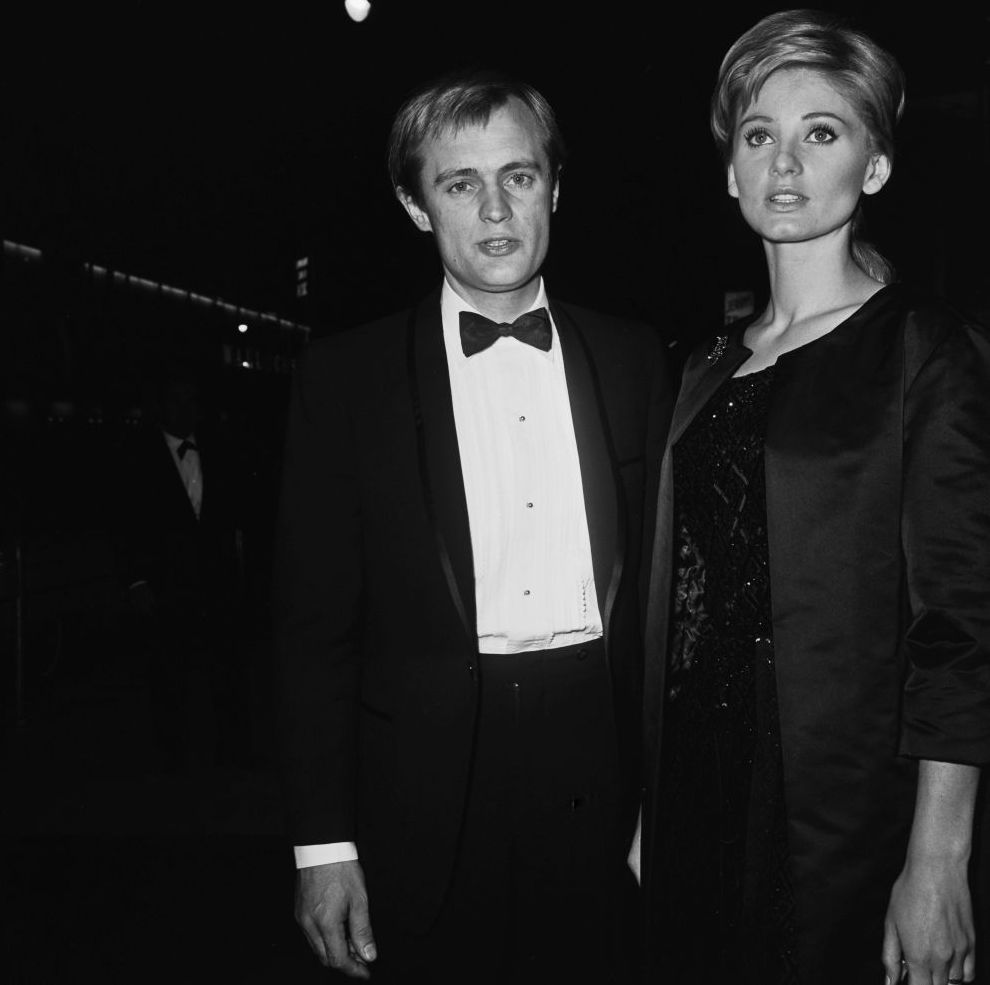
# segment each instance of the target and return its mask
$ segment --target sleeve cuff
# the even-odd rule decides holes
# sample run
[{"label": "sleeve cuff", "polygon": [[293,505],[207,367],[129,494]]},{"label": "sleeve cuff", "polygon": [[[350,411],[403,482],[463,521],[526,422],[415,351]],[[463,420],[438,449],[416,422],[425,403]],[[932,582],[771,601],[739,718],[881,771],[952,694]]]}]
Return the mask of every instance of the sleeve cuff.
[{"label": "sleeve cuff", "polygon": [[332,863],[358,860],[358,854],[356,844],[352,842],[335,843],[301,846],[294,846],[295,861],[297,869]]}]

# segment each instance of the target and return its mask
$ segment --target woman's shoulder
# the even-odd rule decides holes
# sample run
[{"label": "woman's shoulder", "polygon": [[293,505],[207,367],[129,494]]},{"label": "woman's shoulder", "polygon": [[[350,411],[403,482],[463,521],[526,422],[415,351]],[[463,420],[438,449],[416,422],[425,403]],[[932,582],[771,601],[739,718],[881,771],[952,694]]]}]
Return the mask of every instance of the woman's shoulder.
[{"label": "woman's shoulder", "polygon": [[883,292],[889,295],[890,306],[895,310],[905,331],[924,336],[938,338],[952,332],[972,330],[986,332],[986,326],[980,324],[976,318],[955,304],[949,299],[916,287],[909,283],[897,282],[886,287]]},{"label": "woman's shoulder", "polygon": [[990,330],[965,311],[946,298],[915,288],[911,285],[899,283],[888,288],[897,316],[895,324],[902,341],[905,363],[905,380],[912,381],[923,366],[934,360],[958,365],[977,364],[986,367],[990,358]]}]

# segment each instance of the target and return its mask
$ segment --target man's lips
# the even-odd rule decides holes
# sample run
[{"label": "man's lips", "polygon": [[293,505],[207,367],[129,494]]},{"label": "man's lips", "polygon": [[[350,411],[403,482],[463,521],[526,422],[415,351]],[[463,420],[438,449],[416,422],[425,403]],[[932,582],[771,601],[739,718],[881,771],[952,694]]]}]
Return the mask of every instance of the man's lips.
[{"label": "man's lips", "polygon": [[479,250],[486,255],[494,257],[508,255],[516,251],[521,245],[521,241],[512,238],[503,237],[499,238],[492,238],[481,241],[478,244]]}]

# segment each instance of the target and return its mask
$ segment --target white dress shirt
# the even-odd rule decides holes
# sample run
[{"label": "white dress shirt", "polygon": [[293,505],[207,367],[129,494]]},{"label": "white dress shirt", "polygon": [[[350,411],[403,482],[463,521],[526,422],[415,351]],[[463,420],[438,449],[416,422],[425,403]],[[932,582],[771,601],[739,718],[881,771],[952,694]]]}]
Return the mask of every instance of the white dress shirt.
[{"label": "white dress shirt", "polygon": [[[554,648],[596,640],[602,633],[579,462],[559,338],[551,319],[552,345],[547,352],[509,337],[500,337],[491,347],[468,358],[462,352],[459,330],[459,312],[476,310],[445,282],[440,302],[455,421],[470,527],[474,563],[479,653],[494,654]],[[543,281],[531,309],[548,307]]]},{"label": "white dress shirt", "polygon": [[[548,352],[509,337],[500,337],[492,346],[467,358],[460,343],[459,312],[476,310],[445,281],[441,295],[441,313],[452,399],[473,550],[479,652],[486,654],[514,653],[562,647],[598,639],[602,632],[577,448],[558,333],[551,319],[552,343]],[[296,847],[297,867],[357,859],[357,848],[352,842]],[[548,306],[542,281],[530,310]]]}]

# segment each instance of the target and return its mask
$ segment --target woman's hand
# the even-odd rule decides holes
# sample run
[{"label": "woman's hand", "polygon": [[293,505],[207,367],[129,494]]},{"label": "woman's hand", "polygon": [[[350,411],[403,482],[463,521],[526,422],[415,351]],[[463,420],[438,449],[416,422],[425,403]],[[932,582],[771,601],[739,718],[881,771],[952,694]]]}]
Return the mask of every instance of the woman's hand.
[{"label": "woman's hand", "polygon": [[973,806],[979,773],[975,767],[928,761],[920,762],[918,796],[906,863],[892,890],[885,921],[883,960],[889,985],[894,985],[906,979],[909,985],[947,985],[973,981],[975,977],[975,936],[967,874],[970,851]]},{"label": "woman's hand", "polygon": [[975,977],[975,938],[971,904],[965,863],[933,858],[908,861],[893,888],[886,916],[883,956],[888,982],[897,984],[906,974],[909,985],[944,985],[948,982],[972,982]]}]

